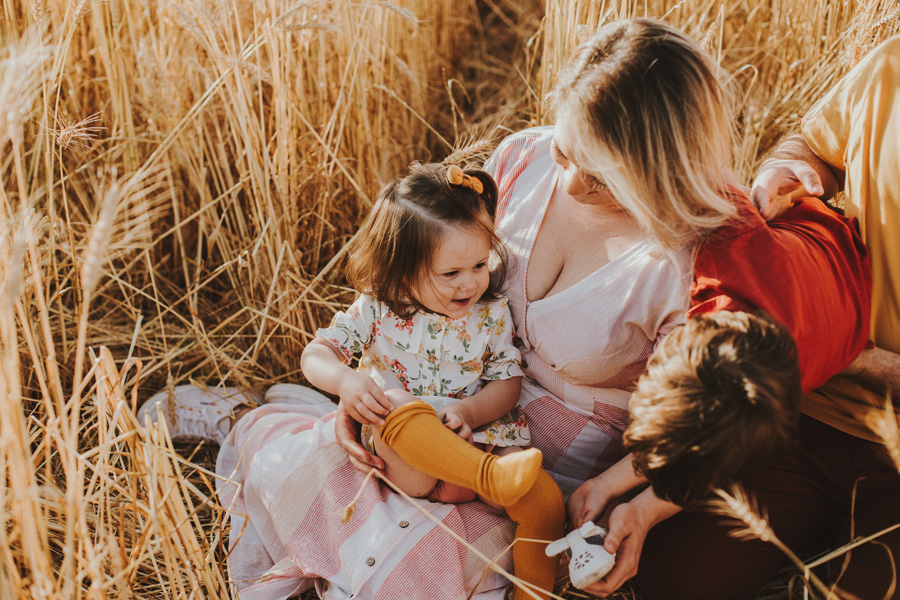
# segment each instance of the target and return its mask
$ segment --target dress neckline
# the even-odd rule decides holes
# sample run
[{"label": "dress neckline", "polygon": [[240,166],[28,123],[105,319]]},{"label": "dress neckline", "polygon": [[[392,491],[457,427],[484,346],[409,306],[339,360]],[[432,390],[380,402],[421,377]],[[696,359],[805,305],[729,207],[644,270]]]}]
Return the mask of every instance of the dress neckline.
[{"label": "dress neckline", "polygon": [[548,296],[548,295],[533,300],[529,298],[527,285],[534,248],[553,198],[557,193],[557,187],[559,179],[559,170],[558,165],[550,180],[551,192],[539,211],[536,212],[534,222],[529,224],[533,232],[528,242],[527,252],[525,256],[525,264],[524,277],[522,277],[522,296],[525,301],[525,306],[529,307],[542,301],[563,298],[573,290],[581,288],[585,283],[597,278],[599,274],[610,269],[627,259],[639,249],[647,245],[652,239],[648,236],[633,245],[620,255],[602,265],[581,279],[571,285]]}]

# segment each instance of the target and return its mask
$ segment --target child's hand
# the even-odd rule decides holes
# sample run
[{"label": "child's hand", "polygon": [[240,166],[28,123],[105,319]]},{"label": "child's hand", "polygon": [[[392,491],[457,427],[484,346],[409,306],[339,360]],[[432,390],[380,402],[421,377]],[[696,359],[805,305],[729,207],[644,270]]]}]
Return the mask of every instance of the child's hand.
[{"label": "child's hand", "polygon": [[389,414],[393,408],[392,403],[371,377],[363,373],[351,372],[343,378],[339,384],[337,391],[342,403],[351,417],[359,423],[380,426],[384,424],[383,417]]},{"label": "child's hand", "polygon": [[587,522],[595,520],[601,513],[610,499],[607,488],[601,476],[588,480],[575,490],[566,503],[568,519],[573,528],[577,529]]},{"label": "child's hand", "polygon": [[472,435],[471,418],[466,407],[461,403],[455,403],[444,408],[437,414],[444,424],[450,429],[457,432],[460,437],[472,443],[473,442]]}]

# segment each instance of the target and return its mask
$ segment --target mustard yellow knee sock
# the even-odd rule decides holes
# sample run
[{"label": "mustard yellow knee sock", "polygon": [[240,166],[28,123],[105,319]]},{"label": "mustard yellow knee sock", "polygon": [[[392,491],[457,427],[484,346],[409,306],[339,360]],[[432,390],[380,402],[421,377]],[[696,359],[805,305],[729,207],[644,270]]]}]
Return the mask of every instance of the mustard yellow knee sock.
[{"label": "mustard yellow knee sock", "polygon": [[541,452],[535,449],[499,456],[483,452],[461,438],[443,424],[432,407],[424,402],[419,401],[404,405],[392,411],[386,418],[380,434],[382,441],[398,453],[410,466],[439,479],[475,490],[479,494],[503,506],[514,504],[528,492],[541,471]]},{"label": "mustard yellow knee sock", "polygon": [[[565,506],[560,489],[548,473],[542,469],[531,489],[515,504],[506,508],[507,513],[513,521],[517,523],[516,538],[546,540],[551,542],[563,537],[565,530]],[[514,575],[542,589],[552,592],[556,579],[559,561],[559,556],[548,557],[545,552],[546,544],[537,542],[517,541],[513,548]],[[514,600],[527,600],[531,598],[522,589],[517,587],[514,596]],[[541,599],[550,597],[534,590]]]}]

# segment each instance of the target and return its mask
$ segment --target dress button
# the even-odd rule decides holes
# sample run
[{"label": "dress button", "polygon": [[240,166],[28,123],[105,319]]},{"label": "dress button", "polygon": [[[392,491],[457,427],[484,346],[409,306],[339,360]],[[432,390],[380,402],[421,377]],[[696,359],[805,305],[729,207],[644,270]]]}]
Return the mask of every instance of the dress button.
[{"label": "dress button", "polygon": [[376,562],[374,558],[370,557],[368,559],[367,557],[366,564],[369,566],[373,566],[375,563]]},{"label": "dress button", "polygon": [[407,521],[401,521],[398,525],[402,528],[406,528],[409,526],[409,522]]},{"label": "dress button", "polygon": [[527,369],[528,368],[528,364],[526,360],[522,358],[521,362],[521,366],[523,369]]}]

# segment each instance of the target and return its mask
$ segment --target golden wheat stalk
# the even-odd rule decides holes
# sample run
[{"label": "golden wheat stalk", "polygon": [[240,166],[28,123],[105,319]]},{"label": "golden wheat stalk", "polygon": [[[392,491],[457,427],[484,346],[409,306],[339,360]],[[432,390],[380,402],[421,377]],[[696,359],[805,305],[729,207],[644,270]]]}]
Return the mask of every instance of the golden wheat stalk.
[{"label": "golden wheat stalk", "polygon": [[729,491],[718,489],[714,491],[718,497],[710,502],[710,507],[713,512],[732,518],[742,525],[731,531],[730,535],[738,539],[754,538],[774,545],[794,563],[804,574],[804,578],[816,588],[826,598],[840,598],[838,591],[825,585],[807,566],[797,555],[780,540],[769,524],[767,516],[759,510],[753,497],[747,494],[739,484],[733,484]]}]

